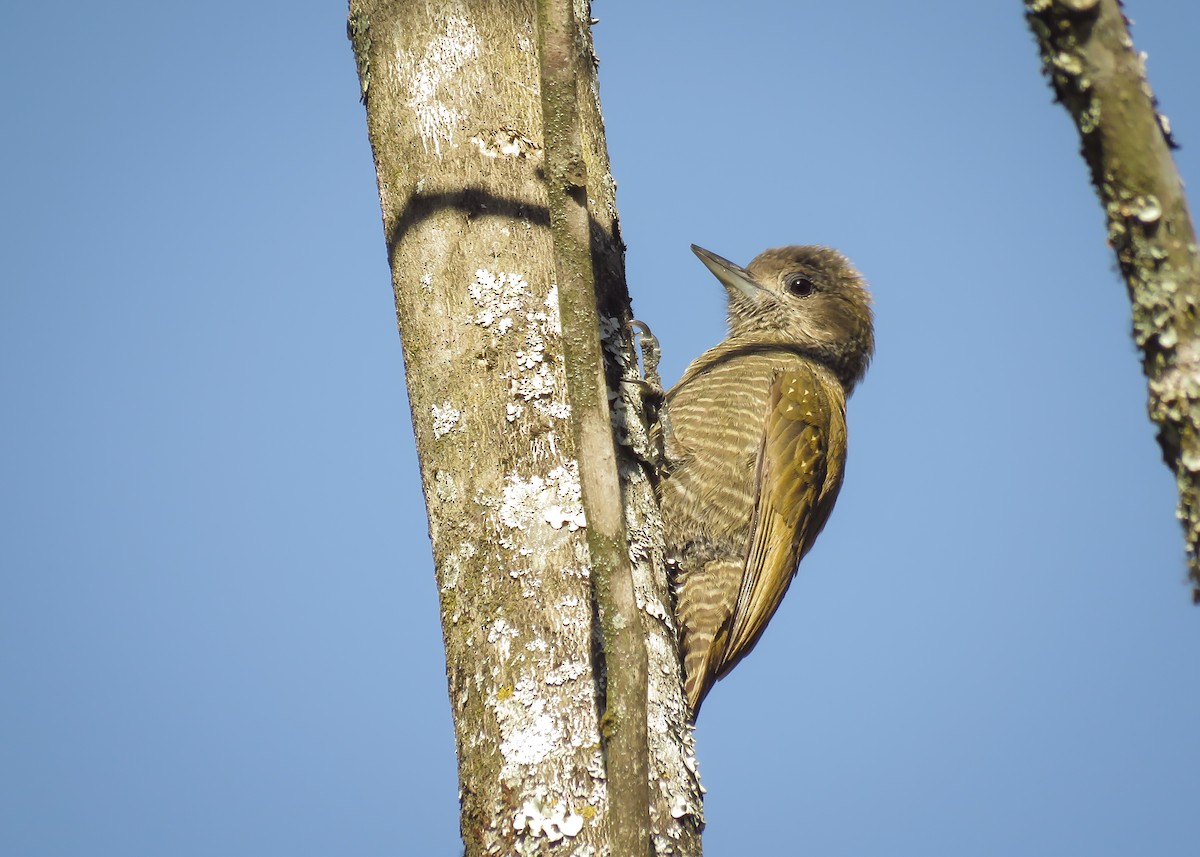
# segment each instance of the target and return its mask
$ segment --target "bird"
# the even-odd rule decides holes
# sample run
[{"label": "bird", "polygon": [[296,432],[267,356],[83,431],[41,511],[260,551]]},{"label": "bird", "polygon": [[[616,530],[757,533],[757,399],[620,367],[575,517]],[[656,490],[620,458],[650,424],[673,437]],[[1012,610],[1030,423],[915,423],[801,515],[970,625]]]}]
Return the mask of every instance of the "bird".
[{"label": "bird", "polygon": [[744,268],[695,244],[691,249],[724,287],[728,296],[728,335],[689,364],[679,382],[666,392],[655,434],[664,456],[656,485],[672,577],[686,697],[694,720],[707,693],[753,649],[782,600],[801,562],[829,518],[843,481],[847,439],[845,402],[865,373],[875,350],[871,297],[863,277],[840,252],[817,244],[766,249]]}]

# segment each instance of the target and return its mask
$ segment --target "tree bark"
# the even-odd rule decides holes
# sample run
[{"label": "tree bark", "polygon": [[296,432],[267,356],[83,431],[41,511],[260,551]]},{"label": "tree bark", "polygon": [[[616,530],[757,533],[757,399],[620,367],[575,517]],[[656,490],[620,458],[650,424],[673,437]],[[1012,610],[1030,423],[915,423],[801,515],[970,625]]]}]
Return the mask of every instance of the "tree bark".
[{"label": "tree bark", "polygon": [[657,853],[698,854],[701,811],[692,744],[683,702],[657,510],[647,477],[630,449],[644,446],[646,434],[627,326],[629,312],[614,194],[603,137],[586,4],[574,4],[583,62],[576,61],[583,163],[589,180],[586,199],[605,374],[612,404],[622,508],[584,511],[563,356],[565,339],[598,335],[560,327],[545,179],[535,0],[453,0],[436,4],[404,0],[351,0],[348,29],[357,62],[375,161],[439,592],[459,767],[463,836],[467,854],[614,854],[610,833],[618,802],[609,788],[612,761],[601,738],[605,679],[586,525],[606,518],[623,522],[625,530],[615,548],[627,557],[646,657],[649,824]]},{"label": "tree bark", "polygon": [[1200,602],[1200,319],[1200,255],[1182,184],[1170,152],[1174,145],[1166,118],[1160,113],[1146,77],[1143,57],[1134,50],[1119,0],[1025,0],[1026,16],[1039,44],[1044,71],[1050,79],[1057,98],[1072,116],[1080,135],[1083,154],[1106,214],[1109,242],[1114,250],[1132,302],[1133,330],[1149,385],[1149,414],[1159,428],[1158,439],[1166,463],[1175,473],[1180,499],[1178,515],[1183,524],[1194,601]]},{"label": "tree bark", "polygon": [[538,0],[538,45],[545,152],[545,168],[561,323],[571,333],[563,338],[563,356],[584,508],[592,579],[600,625],[606,679],[601,727],[609,790],[608,841],[614,854],[650,855],[649,790],[647,726],[647,661],[643,624],[635,596],[614,442],[592,264],[590,219],[587,205],[588,173],[583,156],[577,102],[576,69],[586,57],[577,47],[577,25],[571,0]]}]

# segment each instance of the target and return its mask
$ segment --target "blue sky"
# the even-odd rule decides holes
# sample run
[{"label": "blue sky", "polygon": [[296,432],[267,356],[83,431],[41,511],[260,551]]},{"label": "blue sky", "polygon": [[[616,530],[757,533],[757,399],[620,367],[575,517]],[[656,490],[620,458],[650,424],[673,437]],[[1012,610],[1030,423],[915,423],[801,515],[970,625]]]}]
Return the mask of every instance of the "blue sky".
[{"label": "blue sky", "polygon": [[[723,333],[722,290],[687,249],[692,241],[742,263],[769,245],[828,242],[849,254],[875,287],[878,358],[850,406],[851,462],[839,506],[757,651],[709,696],[698,732],[711,854],[1192,855],[1200,750],[1200,613],[1189,605],[1173,485],[1154,442],[1124,295],[1067,115],[1052,103],[1017,2],[628,4],[598,0],[601,86],[636,311],[663,340],[668,380]],[[455,764],[433,579],[371,161],[341,4],[271,2],[188,6],[122,2],[6,8],[0,38],[6,112],[0,374],[5,413],[0,476],[0,853],[16,855],[459,854]],[[1180,142],[1183,177],[1200,187],[1199,7],[1185,2],[1130,0],[1135,39]]]}]

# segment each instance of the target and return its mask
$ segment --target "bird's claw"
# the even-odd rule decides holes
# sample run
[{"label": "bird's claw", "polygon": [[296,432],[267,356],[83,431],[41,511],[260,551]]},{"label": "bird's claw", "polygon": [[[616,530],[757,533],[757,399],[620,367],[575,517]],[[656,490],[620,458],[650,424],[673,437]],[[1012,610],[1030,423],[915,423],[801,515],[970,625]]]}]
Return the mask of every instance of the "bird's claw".
[{"label": "bird's claw", "polygon": [[661,357],[661,349],[659,341],[653,334],[648,325],[635,319],[628,323],[635,348],[640,351],[642,366],[642,382],[645,386],[647,394],[653,394],[660,398],[664,395],[660,374],[658,369]]},{"label": "bird's claw", "polygon": [[659,370],[661,355],[660,343],[647,324],[635,319],[628,323],[636,348],[640,350],[643,373],[643,377],[635,381],[640,387],[648,421],[651,426],[650,436],[654,453],[646,461],[658,477],[670,471],[673,462],[678,459],[672,454],[672,434],[669,412]]}]

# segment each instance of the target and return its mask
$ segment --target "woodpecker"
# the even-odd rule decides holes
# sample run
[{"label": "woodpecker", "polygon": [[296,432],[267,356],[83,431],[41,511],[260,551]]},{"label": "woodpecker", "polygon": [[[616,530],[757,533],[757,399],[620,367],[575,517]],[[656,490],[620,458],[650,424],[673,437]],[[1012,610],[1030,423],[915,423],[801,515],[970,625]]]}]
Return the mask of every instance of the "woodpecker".
[{"label": "woodpecker", "polygon": [[841,253],[823,246],[791,246],[766,250],[744,268],[693,244],[692,250],[728,291],[728,336],[690,364],[680,381],[666,393],[664,415],[658,429],[666,459],[657,485],[669,559],[673,571],[686,693],[694,718],[711,687],[751,651],[778,607],[799,565],[828,519],[842,483],[847,441],[845,402],[868,368],[874,345],[871,299],[862,277]]}]

